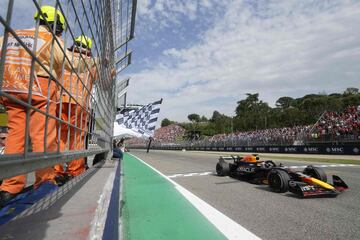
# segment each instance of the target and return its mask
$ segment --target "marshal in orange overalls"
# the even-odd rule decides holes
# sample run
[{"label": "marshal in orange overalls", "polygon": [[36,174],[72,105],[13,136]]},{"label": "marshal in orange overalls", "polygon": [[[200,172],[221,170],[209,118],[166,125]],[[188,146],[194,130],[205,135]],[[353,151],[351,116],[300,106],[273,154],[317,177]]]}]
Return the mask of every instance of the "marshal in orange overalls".
[{"label": "marshal in orange overalls", "polygon": [[[32,58],[13,36],[9,35],[6,52],[2,90],[3,91],[24,102],[28,101]],[[57,151],[58,146],[57,137],[56,120],[49,117],[46,124],[46,115],[34,111],[30,111],[30,122],[29,133],[32,145],[32,152],[52,152]],[[2,96],[2,103],[6,106],[8,115],[8,137],[5,148],[5,154],[24,153],[26,120],[26,107],[12,101],[8,98]],[[56,116],[56,112],[57,92],[58,88],[55,81],[51,80],[48,73],[35,61],[34,81],[32,87],[31,103],[33,107],[42,111],[46,112],[47,108],[50,115]],[[52,44],[52,35],[45,26],[40,26],[37,41],[36,55],[41,62],[50,72],[51,53],[53,50],[53,63],[52,74],[55,78],[61,75],[62,65],[69,71],[72,67],[68,61],[64,61],[63,44],[62,39],[57,37],[61,45],[56,43]],[[26,174],[5,179],[0,187],[0,190],[15,194],[19,193],[25,187],[26,181]],[[37,170],[35,173],[36,178],[35,187],[46,181],[54,182],[56,174],[52,167]],[[35,37],[35,29],[28,29],[26,30],[19,30],[15,32],[30,49],[34,49]],[[85,68],[85,64],[77,59],[72,64],[74,68],[78,67],[83,72]],[[71,53],[67,53],[69,59],[72,59]],[[47,124],[47,134],[45,137],[45,127]],[[0,49],[2,44],[2,37],[0,40]]]},{"label": "marshal in orange overalls", "polygon": [[[61,107],[61,119],[67,122],[72,125],[64,124],[61,124],[60,139],[60,147],[61,151],[70,150],[81,150],[85,149],[85,143],[87,132],[88,117],[90,109],[89,106],[89,99],[95,79],[95,66],[89,71],[79,74],[80,79],[75,73],[69,71],[65,71],[63,77],[63,85],[71,94],[71,96],[63,90],[61,105],[59,102],[57,109],[59,116],[60,114],[60,105]],[[66,173],[72,176],[78,176],[86,170],[85,163],[85,157],[68,162]],[[55,168],[57,173],[61,174],[65,174],[62,165],[56,165]],[[91,61],[91,57],[83,53],[82,57]],[[80,57],[80,53],[76,53],[77,57]],[[73,125],[82,130],[71,127]]]}]

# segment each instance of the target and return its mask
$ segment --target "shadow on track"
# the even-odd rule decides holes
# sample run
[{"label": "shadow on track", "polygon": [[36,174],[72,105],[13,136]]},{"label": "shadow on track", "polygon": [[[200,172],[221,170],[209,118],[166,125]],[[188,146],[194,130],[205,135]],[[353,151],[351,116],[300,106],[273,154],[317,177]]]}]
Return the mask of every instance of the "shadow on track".
[{"label": "shadow on track", "polygon": [[[1,226],[0,227],[0,240],[7,239],[46,239],[47,234],[46,233],[48,227],[50,226],[49,221],[62,217],[61,210],[62,208],[82,187],[102,166],[105,162],[102,162],[91,168],[83,174],[73,179],[52,193],[45,197],[28,209],[16,216],[15,219]],[[61,226],[58,226],[59,230],[59,238],[62,234]],[[21,231],[18,227],[21,226]]]}]

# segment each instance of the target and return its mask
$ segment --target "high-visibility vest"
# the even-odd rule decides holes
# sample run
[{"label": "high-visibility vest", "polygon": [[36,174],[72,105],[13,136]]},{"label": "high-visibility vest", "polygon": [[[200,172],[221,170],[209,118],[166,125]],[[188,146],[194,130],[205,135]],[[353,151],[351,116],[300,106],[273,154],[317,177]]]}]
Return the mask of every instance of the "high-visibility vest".
[{"label": "high-visibility vest", "polygon": [[[86,71],[83,73],[77,74],[73,72],[67,71],[65,69],[63,76],[63,86],[66,90],[70,92],[73,98],[71,98],[67,92],[63,91],[62,94],[62,102],[67,103],[71,103],[75,104],[74,97],[81,106],[88,107],[89,103],[89,94],[91,94],[92,89],[95,78],[95,68],[93,67],[90,71]],[[83,56],[85,59],[90,57]],[[77,53],[78,57],[80,57]],[[79,80],[78,75],[80,78]]]},{"label": "high-visibility vest", "polygon": [[[4,75],[2,87],[3,92],[4,91],[8,92],[29,93],[29,88],[31,69],[31,65],[32,57],[13,36],[9,34],[6,51],[5,63],[4,68]],[[50,44],[52,39],[52,35],[49,31],[39,30],[37,43],[35,55],[39,56],[42,51]],[[19,30],[15,31],[18,36],[31,51],[33,51],[35,39],[35,29],[28,29],[24,30]],[[32,94],[37,95],[43,96],[37,77],[35,72],[32,88]],[[41,61],[43,60],[39,59]]]}]

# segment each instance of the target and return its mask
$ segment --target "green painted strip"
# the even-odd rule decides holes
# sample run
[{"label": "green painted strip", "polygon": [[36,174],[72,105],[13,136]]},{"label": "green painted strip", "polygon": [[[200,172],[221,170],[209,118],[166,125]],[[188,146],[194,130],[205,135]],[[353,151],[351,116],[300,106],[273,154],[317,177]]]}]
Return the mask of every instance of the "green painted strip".
[{"label": "green painted strip", "polygon": [[202,214],[178,192],[172,184],[163,177],[131,155],[125,154],[122,162],[124,175],[123,178],[123,194],[124,206],[122,211],[123,235],[125,240],[157,240],[161,239],[182,240],[187,239],[196,240],[213,239],[211,240],[226,239]]}]

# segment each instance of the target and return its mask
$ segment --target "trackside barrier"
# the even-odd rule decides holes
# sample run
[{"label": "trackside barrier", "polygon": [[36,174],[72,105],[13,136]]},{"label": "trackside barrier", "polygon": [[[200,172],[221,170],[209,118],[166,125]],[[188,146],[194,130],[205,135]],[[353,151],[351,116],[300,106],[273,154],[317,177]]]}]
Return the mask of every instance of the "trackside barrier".
[{"label": "trackside barrier", "polygon": [[[134,31],[137,0],[55,0],[51,1],[33,0],[24,1],[2,0],[0,4],[0,35],[3,37],[0,42],[0,103],[6,107],[10,116],[9,108],[14,105],[23,111],[24,118],[19,125],[14,127],[14,119],[9,118],[9,140],[16,130],[21,139],[18,143],[21,150],[6,152],[11,146],[5,145],[5,154],[0,156],[0,180],[6,178],[92,155],[99,155],[103,160],[111,157],[108,153],[112,147],[113,123],[115,119],[117,93],[116,83],[119,79],[119,73],[131,63],[131,52],[128,48],[128,43],[134,36]],[[50,92],[41,96],[45,104],[41,107],[35,105],[34,96],[39,96],[38,89],[39,79],[45,79],[48,90],[52,88],[56,88],[56,97],[50,96]],[[40,38],[40,34],[45,34],[49,40],[49,56],[42,56],[37,49],[43,46],[44,40]],[[9,79],[22,79],[24,97],[19,97],[16,93],[17,82],[13,82],[10,86],[15,91],[9,90]],[[41,11],[44,5],[50,6],[61,12],[64,18],[57,14],[52,18],[47,14]],[[49,135],[55,128],[56,134],[56,148],[50,147]],[[36,140],[33,135],[37,124],[43,124],[43,128],[38,131]],[[33,114],[38,114],[39,119],[44,119],[44,123],[34,122]],[[59,37],[58,28],[64,24],[65,28]],[[65,98],[72,107],[65,111]],[[17,30],[32,29],[27,35]],[[18,67],[18,71],[10,71],[9,65]],[[66,136],[65,147],[61,146],[60,142],[64,142],[64,128]],[[91,41],[90,46],[88,40],[78,36],[87,36]],[[68,71],[71,80],[66,80],[65,76]],[[19,51],[23,52],[20,58],[16,55]],[[36,146],[40,138],[42,146]],[[89,143],[93,143],[96,147],[89,147]],[[74,143],[70,142],[71,138],[75,139]],[[56,104],[56,114],[53,108]],[[38,16],[33,18],[36,11]],[[26,7],[27,14],[23,14]],[[63,118],[64,113],[68,118]],[[26,64],[27,68],[22,69]]]},{"label": "trackside barrier", "polygon": [[121,204],[119,200],[120,199],[121,179],[120,181],[121,175],[121,163],[119,158],[119,163],[118,163],[114,179],[113,186],[110,198],[109,206],[108,207],[107,216],[104,228],[103,234],[103,238],[104,240],[109,239],[118,239],[121,234],[121,230],[119,226],[119,219],[121,216]]},{"label": "trackside barrier", "polygon": [[[249,152],[254,153],[258,152],[265,153],[282,153],[305,154],[323,154],[346,155],[360,155],[360,145],[326,145],[322,146],[314,145],[307,145],[305,146],[263,146],[245,147],[241,146],[233,147],[202,147],[180,146],[153,146],[152,149],[163,150],[181,150],[206,151],[212,151],[235,152]],[[129,146],[130,150],[132,148],[146,149],[146,146],[141,146]]]}]

